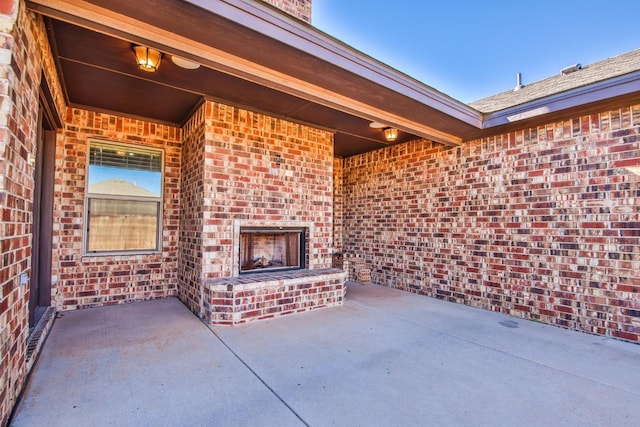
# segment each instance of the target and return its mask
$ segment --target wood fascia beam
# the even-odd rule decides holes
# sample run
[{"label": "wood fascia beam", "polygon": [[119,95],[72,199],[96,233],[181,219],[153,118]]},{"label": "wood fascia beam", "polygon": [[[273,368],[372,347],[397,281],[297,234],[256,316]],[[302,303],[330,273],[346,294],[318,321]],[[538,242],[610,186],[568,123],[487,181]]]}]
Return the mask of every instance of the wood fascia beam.
[{"label": "wood fascia beam", "polygon": [[27,4],[29,9],[38,13],[104,34],[147,46],[197,62],[203,65],[275,90],[305,99],[333,109],[372,121],[381,122],[397,128],[405,132],[451,146],[459,146],[462,142],[462,138],[436,129],[338,93],[266,67],[180,35],[81,0],[29,0]]}]

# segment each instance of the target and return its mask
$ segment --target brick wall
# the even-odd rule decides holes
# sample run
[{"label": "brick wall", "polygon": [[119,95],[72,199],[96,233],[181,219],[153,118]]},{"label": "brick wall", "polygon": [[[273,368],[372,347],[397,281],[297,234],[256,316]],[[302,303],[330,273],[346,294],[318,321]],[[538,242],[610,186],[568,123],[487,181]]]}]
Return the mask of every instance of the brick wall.
[{"label": "brick wall", "polygon": [[[28,319],[29,284],[20,285],[20,274],[31,277],[31,220],[33,205],[34,169],[29,160],[35,156],[38,118],[38,91],[42,74],[47,78],[49,87],[55,100],[62,100],[61,91],[56,77],[42,20],[27,14],[23,3],[15,0],[4,2],[0,11],[0,127],[0,212],[2,216],[0,223],[0,244],[2,255],[0,265],[0,425],[4,425],[23,385],[27,372],[26,355],[29,330]],[[57,107],[64,112],[64,104],[57,102]]]},{"label": "brick wall", "polygon": [[206,287],[210,290],[211,300],[210,322],[216,324],[233,325],[271,318],[339,305],[343,303],[346,293],[346,274],[342,271],[335,269],[319,269],[315,270],[300,270],[281,273],[261,273],[232,278],[213,279],[206,281]]},{"label": "brick wall", "polygon": [[335,158],[333,167],[334,167],[334,230],[334,252],[341,252],[343,249],[343,234],[344,230],[343,226],[344,214],[344,197],[343,193],[344,189],[343,178],[343,162],[341,158]]},{"label": "brick wall", "polygon": [[285,222],[310,223],[314,228],[309,237],[310,245],[309,265],[313,268],[331,267],[331,250],[333,243],[333,135],[328,132],[213,102],[206,102],[206,142],[204,187],[203,278],[229,277],[233,275],[233,245],[235,221],[261,222],[275,225]]},{"label": "brick wall", "polygon": [[179,259],[178,268],[178,296],[192,311],[201,317],[205,317],[204,305],[202,294],[204,290],[202,285],[203,253],[202,231],[204,230],[203,220],[205,183],[204,178],[205,152],[205,116],[206,108],[204,104],[190,119],[183,128],[181,194],[180,217]]},{"label": "brick wall", "polygon": [[55,108],[60,117],[64,117],[67,108],[63,90],[61,84],[60,79],[57,72],[56,65],[49,42],[45,25],[44,20],[41,15],[33,15],[32,19],[27,20],[36,42],[28,45],[31,54],[37,56],[41,70],[41,74],[46,81],[47,86]]},{"label": "brick wall", "polygon": [[[63,133],[59,138],[57,149],[54,193],[53,274],[58,279],[53,290],[54,305],[60,310],[66,310],[176,295],[179,217],[181,129],[124,117],[69,108]],[[83,226],[85,219],[83,215],[88,142],[89,138],[96,138],[163,149],[165,154],[163,201],[162,252],[148,255],[82,256]]]},{"label": "brick wall", "polygon": [[[4,425],[21,390],[27,373],[26,355],[29,330],[28,319],[29,283],[20,285],[20,274],[31,277],[31,222],[33,205],[34,169],[29,160],[35,155],[38,117],[38,90],[42,73],[47,77],[54,99],[61,100],[61,92],[53,70],[49,48],[41,19],[28,15],[22,2],[15,0],[4,2],[0,14],[0,112],[0,212],[2,216],[0,223],[0,245],[2,256],[0,260],[0,425]],[[65,108],[58,102],[58,108]]]},{"label": "brick wall", "polygon": [[425,141],[412,142],[345,159],[343,172],[345,203],[344,226],[344,250],[362,254],[371,270],[374,282],[439,298],[564,327],[640,342],[640,177],[627,170],[625,166],[640,164],[640,104],[465,143],[460,148],[447,148]]},{"label": "brick wall", "polygon": [[193,311],[206,318],[211,318],[213,296],[210,287],[203,284],[210,279],[229,278],[235,275],[234,263],[237,259],[238,224],[282,225],[286,223],[309,224],[309,269],[330,268],[333,243],[333,134],[207,100],[184,127],[182,205],[179,274],[179,296]]},{"label": "brick wall", "polygon": [[311,6],[312,0],[261,0],[276,7],[297,18],[307,22],[311,24],[311,19],[312,15]]}]

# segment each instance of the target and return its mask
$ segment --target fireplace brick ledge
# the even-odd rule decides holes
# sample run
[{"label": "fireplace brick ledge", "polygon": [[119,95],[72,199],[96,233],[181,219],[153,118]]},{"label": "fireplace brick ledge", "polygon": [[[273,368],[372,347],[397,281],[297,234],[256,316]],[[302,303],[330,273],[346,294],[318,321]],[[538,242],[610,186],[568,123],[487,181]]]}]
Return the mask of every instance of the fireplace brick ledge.
[{"label": "fireplace brick ledge", "polygon": [[206,318],[212,324],[220,324],[235,325],[257,320],[261,320],[343,304],[346,294],[347,273],[339,269],[326,268],[310,270],[306,269],[280,272],[257,273],[236,277],[209,279],[203,282],[209,296]]}]

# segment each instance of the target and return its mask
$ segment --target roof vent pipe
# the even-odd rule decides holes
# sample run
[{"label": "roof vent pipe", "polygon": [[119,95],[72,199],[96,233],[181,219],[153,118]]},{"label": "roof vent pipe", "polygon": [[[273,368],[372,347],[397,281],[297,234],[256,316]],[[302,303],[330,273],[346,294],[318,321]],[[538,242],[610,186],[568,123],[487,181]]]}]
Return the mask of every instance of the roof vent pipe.
[{"label": "roof vent pipe", "polygon": [[562,69],[561,70],[561,75],[566,75],[577,71],[581,69],[582,69],[582,67],[580,63],[578,63],[566,67]]},{"label": "roof vent pipe", "polygon": [[524,86],[522,83],[522,73],[517,73],[517,83],[515,89],[514,87],[514,91],[517,91],[523,88]]}]

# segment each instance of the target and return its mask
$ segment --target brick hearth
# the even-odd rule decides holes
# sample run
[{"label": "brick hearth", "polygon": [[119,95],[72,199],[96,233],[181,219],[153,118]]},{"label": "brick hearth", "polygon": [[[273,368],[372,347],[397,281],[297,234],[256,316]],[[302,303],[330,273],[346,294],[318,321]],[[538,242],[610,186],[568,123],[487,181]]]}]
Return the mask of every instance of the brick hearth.
[{"label": "brick hearth", "polygon": [[264,319],[342,304],[345,298],[347,273],[338,269],[326,268],[315,270],[297,270],[285,272],[259,273],[237,277],[213,279],[205,281],[205,287],[210,293],[211,297],[207,311],[211,313],[211,324],[237,324]]}]

